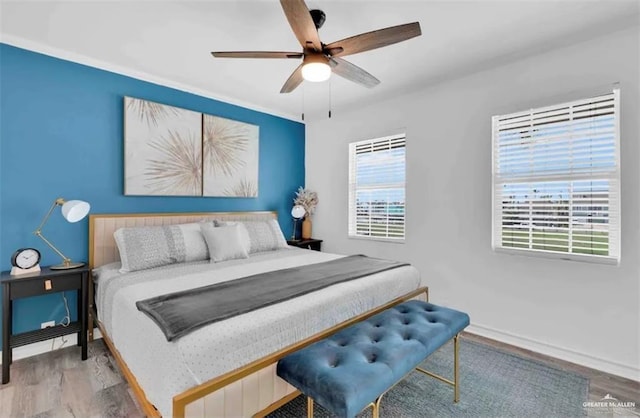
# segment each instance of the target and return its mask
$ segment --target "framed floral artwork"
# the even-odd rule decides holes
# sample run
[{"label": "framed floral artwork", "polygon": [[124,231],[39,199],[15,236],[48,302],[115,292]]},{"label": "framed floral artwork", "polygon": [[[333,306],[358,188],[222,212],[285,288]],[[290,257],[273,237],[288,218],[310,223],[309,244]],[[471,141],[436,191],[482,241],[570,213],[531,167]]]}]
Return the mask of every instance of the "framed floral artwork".
[{"label": "framed floral artwork", "polygon": [[188,196],[251,197],[258,197],[259,128],[254,125],[136,98],[124,97],[124,195]]},{"label": "framed floral artwork", "polygon": [[258,126],[210,115],[203,115],[203,161],[203,196],[258,197],[258,172],[259,130]]}]

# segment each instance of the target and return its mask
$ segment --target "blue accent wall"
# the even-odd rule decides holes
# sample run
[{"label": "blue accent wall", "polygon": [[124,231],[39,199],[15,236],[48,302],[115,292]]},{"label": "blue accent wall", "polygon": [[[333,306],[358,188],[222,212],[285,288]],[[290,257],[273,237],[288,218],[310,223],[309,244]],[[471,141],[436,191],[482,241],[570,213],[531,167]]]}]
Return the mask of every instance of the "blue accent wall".
[{"label": "blue accent wall", "polygon": [[[90,201],[92,213],[226,211],[276,210],[285,236],[290,236],[292,226],[289,214],[295,190],[304,185],[305,133],[304,124],[106,71],[59,59],[0,43],[0,269],[10,270],[10,257],[16,248],[35,247],[42,252],[42,265],[58,264],[61,259],[32,233],[57,197]],[[260,126],[259,173],[259,198],[169,197],[135,197],[123,195],[123,96],[135,97],[254,124]],[[88,260],[88,218],[75,224],[66,223],[58,208],[42,232],[72,260]],[[65,314],[60,294],[53,294],[14,302],[14,333],[39,328],[41,323],[50,320],[60,321]],[[74,319],[76,298],[68,292]]]}]

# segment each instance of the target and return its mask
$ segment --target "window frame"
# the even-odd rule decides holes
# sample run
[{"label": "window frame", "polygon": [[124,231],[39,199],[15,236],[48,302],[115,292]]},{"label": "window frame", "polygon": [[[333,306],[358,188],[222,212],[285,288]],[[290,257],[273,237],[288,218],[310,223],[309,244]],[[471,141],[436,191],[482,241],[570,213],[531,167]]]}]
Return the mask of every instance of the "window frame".
[{"label": "window frame", "polygon": [[[622,202],[620,177],[621,171],[620,147],[621,143],[620,126],[621,113],[620,102],[620,89],[616,87],[609,93],[592,96],[588,98],[534,108],[524,111],[492,116],[491,157],[492,190],[491,199],[492,204],[491,223],[491,243],[493,252],[544,258],[576,261],[600,264],[619,265],[622,251],[621,244],[622,225],[621,206]],[[608,224],[609,226],[612,218],[609,214],[614,214],[617,222],[617,230],[615,234],[614,248],[618,249],[616,254],[607,256],[592,254],[585,254],[528,248],[506,247],[502,245],[501,239],[502,235],[497,235],[496,222],[503,222],[502,208],[497,208],[496,205],[501,196],[496,196],[497,188],[508,182],[498,180],[496,158],[496,142],[498,138],[498,120],[514,115],[527,113],[542,112],[567,106],[572,106],[589,101],[593,101],[609,95],[613,95],[614,113],[614,125],[613,129],[614,141],[614,153],[615,169],[612,175],[608,176],[612,181],[607,204],[609,208],[608,213],[609,219]],[[570,183],[577,181],[568,174],[558,175],[556,179],[547,181],[566,181]],[[529,175],[529,182],[544,182],[545,180],[535,178],[535,175]],[[591,179],[596,181],[599,173],[594,173]],[[610,208],[612,200],[615,200],[614,210]],[[612,226],[608,230],[611,244],[611,236]],[[570,224],[573,220],[573,216],[567,219]],[[612,194],[618,197],[611,198]]]},{"label": "window frame", "polygon": [[[406,176],[407,164],[406,152],[407,146],[407,137],[405,132],[378,137],[348,143],[348,187],[347,206],[348,218],[347,237],[350,239],[356,239],[370,241],[378,241],[401,244],[405,243],[407,235],[407,219],[406,190],[407,180]],[[353,167],[355,151],[356,147],[367,143],[372,144],[382,141],[392,141],[402,139],[404,142],[403,147],[405,151],[404,160],[404,180],[402,183],[402,187],[404,194],[403,236],[398,238],[386,236],[359,235],[351,232],[356,230],[356,223],[357,214],[356,197],[358,189],[355,182],[351,176],[357,175]],[[401,183],[388,183],[393,185]]]}]

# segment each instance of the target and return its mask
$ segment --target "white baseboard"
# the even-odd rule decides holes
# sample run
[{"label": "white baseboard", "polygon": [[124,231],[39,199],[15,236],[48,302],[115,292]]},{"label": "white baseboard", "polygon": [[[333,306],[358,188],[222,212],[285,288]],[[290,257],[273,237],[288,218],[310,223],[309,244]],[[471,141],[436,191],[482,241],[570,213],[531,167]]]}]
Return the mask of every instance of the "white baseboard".
[{"label": "white baseboard", "polygon": [[624,364],[601,358],[588,354],[542,342],[536,341],[532,339],[478,324],[472,324],[466,330],[468,332],[533,351],[539,353],[577,364],[636,381],[640,381],[640,368],[630,365]]},{"label": "white baseboard", "polygon": [[[42,341],[30,344],[13,349],[13,361],[14,361],[52,351],[52,339]],[[62,341],[61,337],[57,337],[54,339],[54,350],[77,345],[77,334],[70,334],[63,337],[68,341],[61,348]],[[94,339],[102,338],[100,331],[97,327],[94,331]],[[0,353],[0,364],[2,364],[1,357],[1,350]]]}]

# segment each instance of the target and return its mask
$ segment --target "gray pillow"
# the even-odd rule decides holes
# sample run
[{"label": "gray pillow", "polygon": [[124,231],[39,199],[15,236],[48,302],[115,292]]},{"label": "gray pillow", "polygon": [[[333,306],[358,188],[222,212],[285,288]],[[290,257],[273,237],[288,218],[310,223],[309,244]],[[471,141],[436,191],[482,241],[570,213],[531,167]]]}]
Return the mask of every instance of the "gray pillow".
[{"label": "gray pillow", "polygon": [[157,267],[170,264],[205,260],[209,258],[208,249],[201,232],[199,223],[164,226],[121,228],[114,232],[114,236],[120,255],[122,265],[120,272],[124,273]]},{"label": "gray pillow", "polygon": [[249,249],[249,253],[253,253],[274,250],[282,248],[288,248],[286,241],[278,223],[274,218],[266,221],[251,221],[229,222],[215,220],[215,223],[218,227],[237,224],[243,225],[247,232],[250,244]]},{"label": "gray pillow", "polygon": [[242,241],[241,230],[241,225],[233,225],[221,227],[215,227],[211,222],[200,224],[201,230],[209,250],[210,258],[212,262],[218,262],[235,259],[249,258],[245,245]]}]

